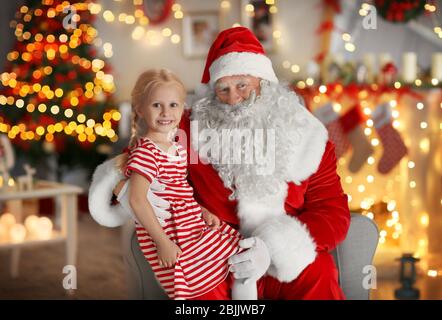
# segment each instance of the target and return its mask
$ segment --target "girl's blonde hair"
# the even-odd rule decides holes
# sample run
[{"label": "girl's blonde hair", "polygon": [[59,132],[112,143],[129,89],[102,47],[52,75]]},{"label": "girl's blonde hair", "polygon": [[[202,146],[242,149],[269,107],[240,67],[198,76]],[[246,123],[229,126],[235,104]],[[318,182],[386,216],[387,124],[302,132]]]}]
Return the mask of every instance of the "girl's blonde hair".
[{"label": "girl's blonde hair", "polygon": [[[181,92],[183,101],[185,100],[186,94],[186,90],[184,85],[180,79],[173,73],[169,70],[165,69],[151,69],[144,72],[139,76],[131,93],[132,116],[131,121],[131,136],[129,142],[129,148],[133,147],[138,139],[147,133],[147,129],[143,121],[139,117],[136,111],[144,105],[153,91],[161,85],[165,85],[174,84]],[[117,157],[117,167],[121,170],[125,169],[128,159],[128,153],[126,152]]]}]

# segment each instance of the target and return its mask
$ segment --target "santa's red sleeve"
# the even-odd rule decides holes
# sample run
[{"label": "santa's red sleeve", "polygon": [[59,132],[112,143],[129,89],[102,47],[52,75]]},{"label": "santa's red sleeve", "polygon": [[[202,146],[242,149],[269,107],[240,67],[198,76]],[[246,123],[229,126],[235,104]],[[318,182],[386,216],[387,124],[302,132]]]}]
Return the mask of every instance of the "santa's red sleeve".
[{"label": "santa's red sleeve", "polygon": [[309,178],[307,189],[304,196],[304,206],[298,218],[301,222],[305,224],[316,245],[316,251],[331,251],[341,242],[345,239],[350,225],[350,214],[348,204],[348,199],[342,188],[337,172],[335,150],[334,144],[329,141],[327,145],[318,170]]},{"label": "santa's red sleeve", "polygon": [[[335,248],[346,236],[349,227],[350,217],[346,194],[343,192],[336,169],[336,158],[333,144],[328,140],[317,170],[303,183],[301,189],[305,188],[304,197],[304,203],[301,208],[270,219],[256,229],[252,234],[263,240],[268,247],[271,258],[271,263],[267,273],[283,282],[289,282],[297,278],[305,268],[314,262],[318,251],[329,251]],[[302,190],[294,190],[288,192],[286,203],[296,202],[294,198],[302,196]]]}]

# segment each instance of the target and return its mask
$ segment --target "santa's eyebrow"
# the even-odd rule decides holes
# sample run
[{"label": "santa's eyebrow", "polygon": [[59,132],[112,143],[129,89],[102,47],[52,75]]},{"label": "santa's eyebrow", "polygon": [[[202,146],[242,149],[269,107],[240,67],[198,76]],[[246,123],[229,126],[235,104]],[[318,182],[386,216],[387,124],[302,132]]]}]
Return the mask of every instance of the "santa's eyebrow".
[{"label": "santa's eyebrow", "polygon": [[[232,83],[235,87],[236,86],[239,84],[243,84],[248,85],[249,83],[247,79],[239,79],[241,80],[236,80],[232,81]],[[215,86],[216,89],[220,89],[221,90],[229,87],[229,84],[227,83],[217,83]]]}]

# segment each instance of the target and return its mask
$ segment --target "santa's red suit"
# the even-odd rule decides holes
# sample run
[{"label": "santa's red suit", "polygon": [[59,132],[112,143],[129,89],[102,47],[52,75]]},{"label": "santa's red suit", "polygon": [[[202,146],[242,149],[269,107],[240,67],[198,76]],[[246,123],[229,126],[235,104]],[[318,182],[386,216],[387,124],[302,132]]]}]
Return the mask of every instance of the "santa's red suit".
[{"label": "santa's red suit", "polygon": [[[207,92],[206,97],[212,96],[216,80],[233,75],[249,75],[266,80],[274,86],[261,87],[261,96],[265,96],[253,112],[259,117],[274,119],[273,128],[280,127],[276,135],[276,144],[286,144],[283,152],[276,150],[276,173],[274,179],[256,177],[247,183],[247,177],[242,176],[242,186],[236,185],[238,193],[235,200],[229,200],[233,190],[226,187],[226,178],[221,176],[230,168],[211,165],[209,161],[202,162],[196,146],[201,132],[191,131],[189,117],[201,126],[211,127],[219,120],[223,128],[236,128],[228,123],[239,121],[233,117],[224,122],[212,114],[219,112],[208,102],[197,103],[184,115],[180,128],[186,133],[189,158],[188,178],[194,189],[194,196],[198,202],[223,220],[240,229],[246,237],[255,236],[264,241],[270,253],[271,263],[266,275],[258,281],[258,296],[262,299],[343,299],[344,295],[338,284],[337,270],[330,252],[345,238],[349,227],[350,219],[347,197],[342,188],[336,170],[336,159],[334,145],[329,141],[327,132],[323,125],[301,105],[295,94],[280,87],[271,63],[258,40],[248,29],[240,27],[228,29],[220,33],[209,51],[201,84]],[[260,186],[253,186],[255,181],[261,182],[273,181],[278,185],[274,195],[264,195],[259,190]],[[216,294],[206,298],[217,298]],[[229,112],[221,115],[230,117]],[[236,171],[236,178],[242,174]]]},{"label": "santa's red suit", "polygon": [[[272,225],[262,226],[268,229],[262,232],[266,243],[271,250],[273,272],[258,281],[259,299],[344,299],[342,291],[338,284],[337,270],[332,257],[328,252],[334,249],[345,237],[349,228],[350,218],[346,195],[341,186],[339,177],[336,172],[336,158],[333,143],[329,141],[324,145],[309,146],[313,152],[322,153],[321,161],[316,171],[298,185],[292,182],[288,183],[288,192],[283,205],[289,219],[281,221],[274,220]],[[224,221],[239,229],[238,201],[229,201],[230,190],[225,187],[216,170],[209,164],[205,164],[200,161],[191,165],[190,157],[197,157],[193,149],[189,147],[189,158],[188,177],[194,189],[194,195],[197,201]],[[304,255],[309,255],[310,246],[304,247],[300,246],[295,242],[291,242],[291,237],[296,241],[298,237],[311,238],[315,244],[316,257],[313,263],[304,266]],[[189,114],[185,114],[180,127],[185,132],[188,138],[187,145],[190,146],[190,129]],[[207,299],[222,297],[224,291],[220,287],[220,291],[206,297]],[[306,232],[298,226],[303,224],[307,227]],[[294,279],[292,270],[297,273]]]}]

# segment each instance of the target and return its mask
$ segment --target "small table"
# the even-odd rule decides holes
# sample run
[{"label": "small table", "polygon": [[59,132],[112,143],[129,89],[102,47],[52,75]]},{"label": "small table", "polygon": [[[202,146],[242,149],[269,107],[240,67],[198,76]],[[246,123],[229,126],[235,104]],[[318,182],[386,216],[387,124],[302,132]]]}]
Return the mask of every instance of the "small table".
[{"label": "small table", "polygon": [[[25,239],[24,241],[16,243],[8,242],[0,242],[0,250],[5,249],[12,249],[11,266],[10,272],[12,277],[18,277],[18,271],[20,252],[21,248],[64,242],[66,243],[66,261],[67,265],[76,266],[77,246],[77,217],[78,213],[77,200],[78,194],[83,192],[82,188],[72,185],[40,180],[36,182],[33,190],[0,192],[0,202],[5,202],[11,200],[38,199],[41,198],[54,198],[56,203],[56,215],[60,215],[61,220],[60,224],[61,230],[53,230],[51,238],[43,240],[33,239]],[[19,221],[23,218],[19,216]],[[17,222],[23,223],[22,220]]]}]

